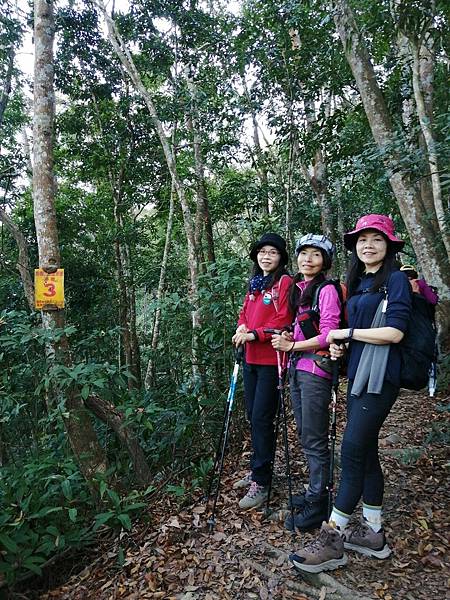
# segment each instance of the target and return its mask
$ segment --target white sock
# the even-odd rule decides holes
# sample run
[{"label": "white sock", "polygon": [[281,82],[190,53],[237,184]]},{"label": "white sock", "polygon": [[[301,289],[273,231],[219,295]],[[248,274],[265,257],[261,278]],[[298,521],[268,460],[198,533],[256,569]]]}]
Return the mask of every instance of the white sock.
[{"label": "white sock", "polygon": [[382,518],[381,520],[382,506],[372,506],[363,504],[363,516],[367,522],[367,523],[374,532],[379,532],[382,528]]},{"label": "white sock", "polygon": [[342,531],[347,525],[349,521],[351,515],[347,515],[333,507],[329,520],[329,522],[333,522],[337,528],[341,530]]}]

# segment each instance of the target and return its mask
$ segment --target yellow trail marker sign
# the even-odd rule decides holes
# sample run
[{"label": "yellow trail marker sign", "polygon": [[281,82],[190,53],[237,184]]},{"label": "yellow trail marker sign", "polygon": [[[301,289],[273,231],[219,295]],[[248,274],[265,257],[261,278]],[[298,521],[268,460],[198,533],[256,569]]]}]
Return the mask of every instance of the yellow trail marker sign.
[{"label": "yellow trail marker sign", "polygon": [[64,269],[59,269],[52,273],[47,273],[41,269],[35,269],[35,306],[36,310],[54,310],[64,308]]}]

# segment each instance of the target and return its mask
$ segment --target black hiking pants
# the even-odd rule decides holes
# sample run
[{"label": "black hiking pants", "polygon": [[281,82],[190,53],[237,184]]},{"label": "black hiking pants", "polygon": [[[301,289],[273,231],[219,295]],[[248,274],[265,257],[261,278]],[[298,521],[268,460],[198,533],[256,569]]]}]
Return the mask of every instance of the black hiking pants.
[{"label": "black hiking pants", "polygon": [[385,381],[380,395],[367,393],[367,387],[359,397],[351,396],[350,392],[353,384],[351,379],[348,383],[347,398],[347,422],[343,438],[341,450],[341,478],[338,492],[335,502],[335,507],[344,514],[351,515],[361,497],[366,505],[375,506],[381,506],[384,492],[384,479],[379,459],[378,448],[378,437],[380,430],[398,395],[399,388]]},{"label": "black hiking pants", "polygon": [[251,438],[253,451],[250,463],[254,481],[260,485],[269,485],[272,474],[272,464],[275,440],[275,429],[274,424],[277,411],[279,398],[278,385],[278,371],[276,366],[250,364],[244,363],[243,370],[244,389],[246,410],[251,429]]}]

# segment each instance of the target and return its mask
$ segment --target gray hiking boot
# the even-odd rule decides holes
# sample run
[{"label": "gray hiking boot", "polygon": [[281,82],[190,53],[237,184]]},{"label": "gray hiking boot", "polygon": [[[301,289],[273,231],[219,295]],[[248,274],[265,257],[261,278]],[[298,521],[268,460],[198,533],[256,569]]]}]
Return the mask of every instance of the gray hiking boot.
[{"label": "gray hiking boot", "polygon": [[293,564],[296,569],[310,573],[318,573],[328,570],[333,570],[345,565],[348,559],[344,551],[343,540],[338,529],[332,527],[323,521],[319,536],[296,553],[289,556],[289,559]]},{"label": "gray hiking boot", "polygon": [[363,516],[360,523],[352,527],[346,527],[343,533],[345,549],[353,550],[361,554],[381,559],[385,559],[391,554],[391,550],[387,544],[383,528],[378,532],[374,532]]},{"label": "gray hiking boot", "polygon": [[252,482],[252,472],[248,472],[245,476],[240,479],[233,484],[233,489],[245,488],[250,486]]},{"label": "gray hiking boot", "polygon": [[245,509],[256,508],[260,506],[267,500],[268,494],[268,486],[263,486],[259,485],[253,480],[246,495],[240,500],[239,505],[240,509]]}]

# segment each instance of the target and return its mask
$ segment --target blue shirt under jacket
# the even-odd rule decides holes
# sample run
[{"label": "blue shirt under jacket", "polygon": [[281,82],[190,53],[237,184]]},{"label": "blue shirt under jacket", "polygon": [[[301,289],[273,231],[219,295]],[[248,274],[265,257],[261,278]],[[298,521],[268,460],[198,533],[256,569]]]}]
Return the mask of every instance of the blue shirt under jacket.
[{"label": "blue shirt under jacket", "polygon": [[[387,284],[388,303],[386,314],[386,326],[393,327],[405,333],[408,327],[411,308],[411,288],[407,276],[402,271],[392,271],[388,279]],[[378,306],[385,295],[383,291],[372,293],[368,291],[372,285],[375,275],[370,273],[362,276],[355,292],[349,299],[347,305],[349,327],[356,329],[369,329]],[[400,370],[401,362],[398,344],[390,344],[385,380],[396,386],[400,386]],[[347,370],[347,375],[350,380],[354,379],[365,342],[352,340],[349,345],[349,356]]]}]

